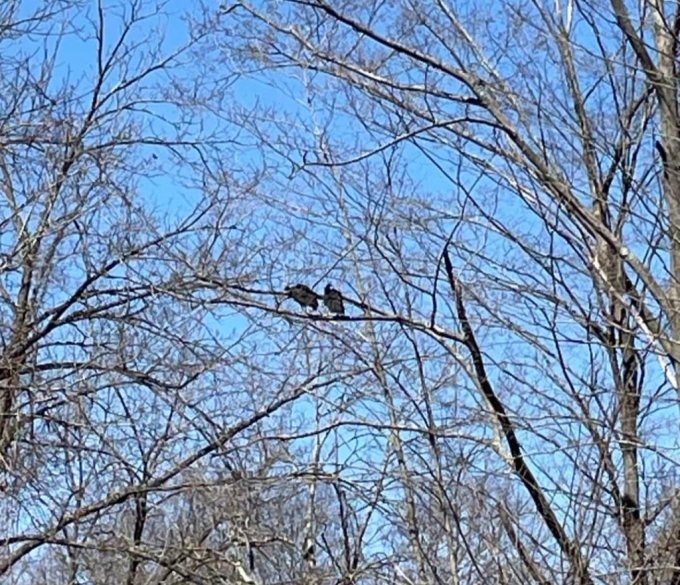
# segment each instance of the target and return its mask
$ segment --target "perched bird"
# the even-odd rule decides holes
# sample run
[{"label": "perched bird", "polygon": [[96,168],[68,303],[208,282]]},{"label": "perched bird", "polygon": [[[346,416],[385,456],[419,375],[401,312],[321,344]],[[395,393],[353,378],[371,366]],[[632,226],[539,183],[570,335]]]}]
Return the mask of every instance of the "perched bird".
[{"label": "perched bird", "polygon": [[339,291],[333,288],[330,283],[325,286],[323,300],[324,304],[329,311],[336,314],[343,315],[345,314],[345,310],[342,295]]},{"label": "perched bird", "polygon": [[316,563],[315,554],[315,543],[309,536],[305,538],[303,545],[302,558],[307,562],[313,565],[317,564]]},{"label": "perched bird", "polygon": [[293,299],[302,307],[310,307],[315,310],[318,309],[318,296],[312,289],[305,285],[301,284],[297,284],[293,286],[286,286],[284,289],[288,297]]}]

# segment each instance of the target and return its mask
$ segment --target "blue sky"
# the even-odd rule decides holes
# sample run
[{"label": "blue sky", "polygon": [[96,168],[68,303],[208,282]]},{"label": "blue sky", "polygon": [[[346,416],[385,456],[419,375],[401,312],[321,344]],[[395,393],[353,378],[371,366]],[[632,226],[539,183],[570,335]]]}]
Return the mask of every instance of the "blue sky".
[{"label": "blue sky", "polygon": [[[302,176],[289,181],[291,201],[298,202],[301,209],[308,208],[316,213],[312,223],[302,214],[294,220],[256,210],[239,218],[252,224],[257,220],[257,228],[249,235],[265,237],[269,225],[291,237],[297,229],[315,243],[298,243],[305,254],[285,256],[282,264],[272,269],[274,286],[282,286],[293,277],[304,275],[309,285],[328,276],[351,291],[354,287],[350,269],[345,265],[329,273],[309,267],[309,256],[323,257],[323,248],[344,244],[342,230],[330,225],[319,231],[319,224],[325,215],[332,224],[332,207],[324,198],[324,186],[319,183],[305,183]],[[413,188],[412,200],[403,202],[403,209],[417,209],[420,204],[431,200],[434,206],[450,212],[451,216],[442,218],[441,225],[448,229],[453,226],[455,213],[463,196],[415,149],[405,146],[398,163],[408,164],[406,185]],[[272,109],[269,113],[283,123],[291,113],[299,115],[301,121],[310,124],[309,111],[303,105],[306,97],[301,83],[277,78],[293,93],[291,97],[260,80],[242,77],[230,86],[231,99],[247,108]],[[149,178],[139,176],[139,193],[154,207],[182,217],[204,196],[200,188],[187,186],[175,170],[179,168],[164,150],[147,145],[140,152],[154,152],[166,166],[166,173]],[[204,111],[204,130],[221,129],[225,141],[237,140],[239,146],[224,149],[226,167],[235,166],[240,169],[237,176],[246,178],[249,167],[257,167],[264,161],[280,164],[264,184],[271,190],[285,183],[282,157],[258,151],[253,138],[228,123],[216,112]],[[62,42],[55,84],[66,80],[87,90],[97,62],[92,40],[79,40],[71,36]],[[511,346],[518,347],[516,337],[497,329],[488,334],[485,347],[490,362],[497,361],[499,367],[490,367],[495,383],[501,388],[508,378],[504,370],[513,358]],[[514,221],[527,237],[539,241],[552,235],[516,200],[501,196],[500,202],[512,201],[498,217],[507,222]],[[187,39],[187,28],[180,15],[189,7],[187,2],[176,0],[168,3],[169,17],[163,24],[165,30],[162,42],[165,53],[173,51]],[[569,424],[559,421],[546,421],[546,443],[527,446],[537,461],[541,461],[546,469],[553,470],[560,466],[564,455],[545,446]],[[348,117],[319,111],[319,118],[332,117],[329,128],[334,140],[346,139],[349,143],[360,127]],[[242,317],[230,315],[227,322],[224,316],[205,318],[212,329],[225,338],[238,334],[250,323]],[[540,414],[540,403],[532,404],[509,383],[503,391],[514,408],[528,416]],[[526,368],[523,381],[525,389],[533,386],[547,395],[554,391],[549,381],[532,368]],[[509,261],[513,257],[501,255],[505,241],[488,230],[488,223],[479,219],[485,230],[484,250]],[[344,176],[357,182],[345,184],[348,197],[355,196],[354,211],[358,217],[365,204],[363,185],[348,171]],[[347,455],[356,456],[364,446],[363,439],[352,430],[339,432],[349,442],[339,448],[340,457]],[[530,319],[537,308],[526,304],[520,312],[519,304],[508,303],[500,307],[513,319]],[[193,73],[192,67],[197,66],[206,72],[215,71],[222,65],[214,52],[206,55],[206,62],[194,66],[190,58],[184,66],[187,77]],[[137,27],[130,40],[141,42],[156,35],[156,23]],[[473,227],[465,227],[458,235],[459,240],[474,248],[480,232]],[[657,444],[673,449],[677,447],[677,425],[672,433],[656,435]],[[477,398],[472,394],[458,393],[455,387],[445,389],[465,407],[471,408]],[[177,108],[153,104],[153,112],[170,118],[182,114]],[[652,388],[661,383],[656,364],[650,360],[647,386]],[[586,372],[589,356],[580,348],[574,348],[571,365],[582,362]],[[516,273],[509,273],[508,266],[487,266],[488,273],[516,278]],[[384,404],[374,403],[368,416],[373,420],[384,417]],[[107,13],[109,38],[113,41],[117,28],[114,12]],[[147,130],[170,132],[170,127],[157,118]],[[416,255],[421,243],[406,237],[405,244]],[[517,353],[527,360],[531,353],[527,347],[520,344]],[[462,268],[464,260],[474,261],[474,254],[460,252],[459,259]],[[312,411],[306,404],[298,410],[302,416],[311,417]],[[482,180],[475,186],[480,190],[492,188],[492,183]],[[450,157],[450,150],[432,147],[431,151]],[[82,13],[70,23],[76,28],[85,19]],[[526,282],[543,278],[547,275],[526,275]],[[268,346],[268,339],[255,337],[254,343]],[[321,347],[315,353],[319,360],[329,348]],[[280,133],[285,126],[271,124],[272,132]],[[455,168],[456,161],[444,158],[450,170]],[[428,373],[435,374],[436,366],[428,366]],[[567,333],[572,327],[562,326],[561,333]],[[159,75],[150,81],[162,81],[163,77]],[[472,313],[484,314],[482,310],[471,309]],[[206,96],[212,88],[203,86]],[[503,296],[497,291],[497,298],[502,302]],[[367,150],[366,143],[357,150]]]}]

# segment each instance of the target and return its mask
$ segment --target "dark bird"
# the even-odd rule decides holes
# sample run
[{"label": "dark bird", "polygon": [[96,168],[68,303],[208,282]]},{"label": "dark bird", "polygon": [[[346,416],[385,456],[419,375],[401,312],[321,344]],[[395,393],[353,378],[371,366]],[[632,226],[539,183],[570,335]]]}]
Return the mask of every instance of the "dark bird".
[{"label": "dark bird", "polygon": [[293,286],[286,286],[284,289],[288,297],[293,299],[302,307],[310,307],[315,310],[318,309],[318,296],[312,289],[305,285],[301,284],[297,284]]},{"label": "dark bird", "polygon": [[323,300],[324,304],[329,311],[336,314],[343,315],[345,314],[345,310],[342,295],[339,290],[334,289],[329,283],[325,287]]},{"label": "dark bird", "polygon": [[307,537],[304,542],[303,547],[303,552],[302,557],[305,561],[314,565],[315,563],[315,547],[314,542],[311,538]]}]

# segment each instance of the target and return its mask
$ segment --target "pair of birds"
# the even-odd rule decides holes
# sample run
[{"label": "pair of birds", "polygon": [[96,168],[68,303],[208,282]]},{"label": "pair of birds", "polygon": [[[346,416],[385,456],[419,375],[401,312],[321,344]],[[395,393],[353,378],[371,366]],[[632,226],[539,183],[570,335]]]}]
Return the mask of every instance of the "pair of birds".
[{"label": "pair of birds", "polygon": [[[318,310],[318,299],[320,296],[309,287],[302,284],[297,284],[293,286],[288,286],[284,289],[288,297],[294,299],[302,308],[309,307],[314,310]],[[324,305],[330,312],[340,315],[345,315],[345,310],[342,295],[339,291],[333,288],[330,284],[326,284],[322,298]]]}]

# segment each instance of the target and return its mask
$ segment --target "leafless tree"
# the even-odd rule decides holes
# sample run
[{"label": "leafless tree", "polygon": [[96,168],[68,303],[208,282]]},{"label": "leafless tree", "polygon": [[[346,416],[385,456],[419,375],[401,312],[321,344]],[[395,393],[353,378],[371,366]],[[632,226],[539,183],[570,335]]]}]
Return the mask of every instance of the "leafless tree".
[{"label": "leafless tree", "polygon": [[214,114],[232,102],[225,73],[210,77],[211,64],[198,58],[205,34],[164,4],[139,0],[70,2],[5,2],[0,9],[1,84],[0,101],[0,342],[2,346],[0,373],[0,579],[5,583],[205,583],[216,574],[240,576],[242,549],[283,537],[270,531],[283,500],[290,501],[297,491],[259,483],[286,458],[286,445],[265,435],[277,432],[297,402],[333,383],[336,377],[302,345],[286,349],[291,362],[285,370],[271,367],[272,357],[293,341],[293,335],[266,343],[267,327],[275,327],[274,310],[254,317],[239,302],[239,292],[261,287],[260,295],[276,300],[278,292],[259,282],[269,266],[269,242],[251,192],[259,177],[240,170],[230,150],[237,142],[237,131]]},{"label": "leafless tree", "polygon": [[215,49],[253,78],[279,88],[281,104],[239,121],[262,146],[262,168],[269,169],[262,202],[280,212],[279,230],[300,233],[299,250],[324,259],[325,269],[301,270],[307,280],[331,278],[353,288],[355,313],[339,326],[312,325],[370,372],[341,404],[348,427],[369,426],[360,454],[343,456],[346,477],[372,452],[373,477],[353,497],[384,483],[381,519],[390,531],[375,547],[363,546],[361,559],[367,569],[375,558],[387,559],[395,580],[479,583],[680,583],[677,505],[678,356],[680,285],[678,280],[680,175],[677,59],[680,10],[675,2],[574,1],[446,2],[335,2],[328,0],[281,1],[227,5],[206,20],[217,31]]},{"label": "leafless tree", "polygon": [[[399,585],[450,584],[680,584],[680,502],[678,496],[678,409],[680,131],[676,66],[680,10],[675,2],[508,0],[503,2],[272,0],[228,4],[162,3],[156,0],[13,1],[0,6],[0,344],[0,545],[0,577],[6,583]],[[328,281],[342,292],[344,314],[296,305],[284,287],[302,282],[320,295]]]}]

